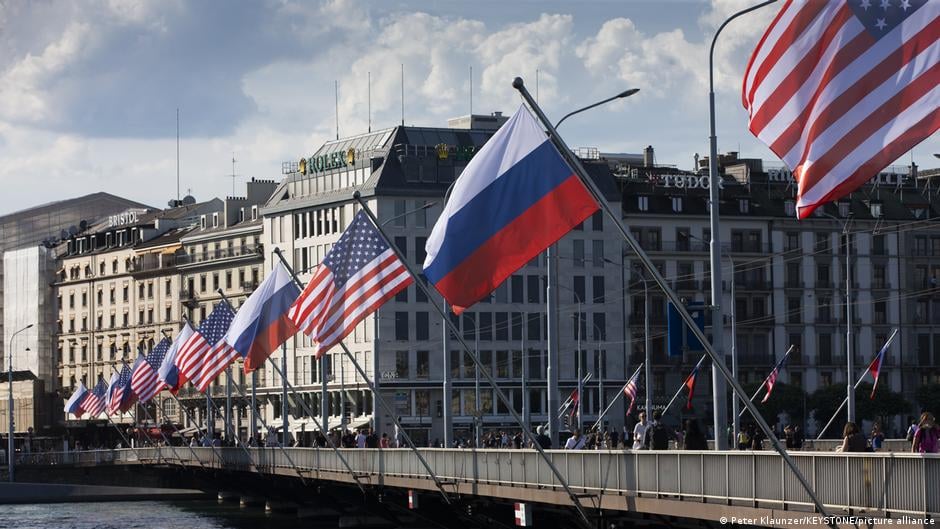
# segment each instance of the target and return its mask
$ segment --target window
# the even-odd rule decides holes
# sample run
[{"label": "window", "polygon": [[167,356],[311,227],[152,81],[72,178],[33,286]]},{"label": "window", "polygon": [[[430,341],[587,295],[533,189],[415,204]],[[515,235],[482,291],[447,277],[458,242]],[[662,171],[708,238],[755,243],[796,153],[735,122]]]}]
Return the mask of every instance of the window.
[{"label": "window", "polygon": [[594,303],[605,303],[605,276],[593,276],[593,295],[592,299]]},{"label": "window", "polygon": [[817,270],[816,279],[817,287],[831,288],[830,266],[827,264],[817,264]]},{"label": "window", "polygon": [[492,313],[486,312],[482,312],[479,314],[480,318],[480,341],[489,341],[493,339],[493,317]]},{"label": "window", "polygon": [[405,341],[409,339],[409,312],[395,312],[395,339],[401,341]]},{"label": "window", "polygon": [[874,324],[887,324],[887,303],[884,301],[879,301],[874,303]]},{"label": "window", "polygon": [[406,200],[394,200],[393,219],[393,226],[403,228],[407,226],[406,221],[407,216],[406,211]]},{"label": "window", "polygon": [[125,303],[129,301],[129,288],[126,284],[123,288],[122,293],[122,299]]},{"label": "window", "polygon": [[827,296],[817,296],[816,300],[817,304],[817,312],[816,321],[822,323],[829,323],[831,320],[831,298]]},{"label": "window", "polygon": [[429,340],[429,314],[426,312],[416,312],[416,329],[415,340]]},{"label": "window", "polygon": [[802,288],[800,277],[800,263],[796,262],[787,262],[785,270],[785,286],[788,288]]},{"label": "window", "polygon": [[170,306],[166,306],[165,309],[165,316],[164,321],[168,322],[172,321],[172,307]]},{"label": "window", "polygon": [[409,378],[409,351],[396,351],[396,357],[395,368],[396,378],[401,379],[405,379]]},{"label": "window", "polygon": [[165,296],[171,296],[172,288],[172,282],[169,278],[165,282]]},{"label": "window", "polygon": [[886,271],[886,265],[872,265],[872,288],[887,288]]},{"label": "window", "polygon": [[523,303],[524,295],[524,289],[523,280],[521,276],[512,275],[510,279],[511,301],[513,303]]},{"label": "window", "polygon": [[787,323],[794,324],[798,324],[802,322],[802,301],[799,296],[787,297]]},{"label": "window", "polygon": [[151,299],[154,297],[153,292],[153,284],[152,282],[148,282],[147,286],[148,298]]},{"label": "window", "polygon": [[509,378],[510,375],[508,351],[497,351],[496,354],[496,370],[495,368],[497,378]]},{"label": "window", "polygon": [[828,233],[815,233],[815,251],[818,253],[830,253],[830,237]]},{"label": "window", "polygon": [[649,203],[649,196],[638,196],[638,211],[648,211]]},{"label": "window", "polygon": [[587,299],[585,295],[585,276],[574,276],[573,279],[572,298],[573,296],[572,302],[577,303],[586,301]]},{"label": "window", "polygon": [[540,293],[540,276],[536,275],[526,276],[527,284],[527,303],[540,303],[541,298]]},{"label": "window", "polygon": [[785,235],[785,243],[784,243],[786,251],[795,251],[800,249],[800,232],[786,232]]},{"label": "window", "polygon": [[498,341],[507,341],[509,338],[509,313],[505,312],[497,312],[495,315],[495,339]]},{"label": "window", "polygon": [[592,240],[593,246],[593,267],[602,267],[604,264],[604,240]]},{"label": "window", "polygon": [[421,379],[429,379],[429,351],[416,351],[416,378]]},{"label": "window", "polygon": [[832,335],[828,333],[821,333],[817,335],[817,342],[818,364],[826,365],[830,365],[833,363],[832,354]]},{"label": "window", "polygon": [[599,210],[593,214],[591,219],[592,225],[592,231],[603,231],[603,211]]},{"label": "window", "polygon": [[607,337],[606,332],[606,313],[603,312],[593,313],[593,341],[597,342],[600,341],[606,341]]},{"label": "window", "polygon": [[682,197],[673,197],[671,198],[672,210],[674,212],[682,212]]},{"label": "window", "polygon": [[573,262],[573,266],[577,267],[581,267],[585,266],[585,255],[584,240],[576,239],[572,241],[573,245],[573,252],[572,256]]},{"label": "window", "polygon": [[739,208],[738,208],[740,213],[743,214],[748,214],[749,212],[749,200],[745,198],[743,199],[739,199],[738,204]]}]

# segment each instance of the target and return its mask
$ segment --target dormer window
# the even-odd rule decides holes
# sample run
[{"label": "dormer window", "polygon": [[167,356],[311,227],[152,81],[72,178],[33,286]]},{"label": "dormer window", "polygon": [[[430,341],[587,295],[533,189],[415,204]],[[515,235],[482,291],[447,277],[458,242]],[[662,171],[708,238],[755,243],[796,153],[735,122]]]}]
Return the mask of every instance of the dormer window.
[{"label": "dormer window", "polygon": [[738,203],[739,207],[739,212],[743,214],[748,214],[749,212],[749,199],[743,198],[744,199],[739,199]]},{"label": "dormer window", "polygon": [[839,217],[845,218],[849,216],[850,208],[850,202],[846,201],[838,201]]},{"label": "dormer window", "polygon": [[785,216],[792,217],[796,215],[795,202],[789,199],[784,201]]},{"label": "dormer window", "polygon": [[648,211],[648,207],[649,197],[647,196],[638,196],[638,210],[641,211]]},{"label": "dormer window", "polygon": [[219,226],[219,216],[218,212],[214,212],[216,213],[213,213],[213,227],[215,228]]},{"label": "dormer window", "polygon": [[682,197],[672,197],[671,201],[672,203],[672,211],[675,212],[681,212],[682,210],[683,200],[682,202]]},{"label": "dormer window", "polygon": [[200,218],[200,227],[201,229],[205,229],[207,226],[206,221],[206,217],[205,215],[201,215]]},{"label": "dormer window", "polygon": [[241,222],[245,220],[245,210],[244,208],[240,208],[239,211],[238,221]]},{"label": "dormer window", "polygon": [[882,206],[881,202],[873,201],[870,204],[870,210],[873,217],[878,218],[882,217],[883,213],[882,212]]},{"label": "dormer window", "polygon": [[258,217],[258,209],[256,205],[251,206],[251,219],[255,221]]}]

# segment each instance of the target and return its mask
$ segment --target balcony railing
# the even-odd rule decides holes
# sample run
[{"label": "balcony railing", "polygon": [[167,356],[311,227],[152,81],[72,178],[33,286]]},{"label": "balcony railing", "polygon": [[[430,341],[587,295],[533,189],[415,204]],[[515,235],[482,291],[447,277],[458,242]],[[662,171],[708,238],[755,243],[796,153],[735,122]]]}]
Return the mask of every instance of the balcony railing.
[{"label": "balcony railing", "polygon": [[263,245],[260,244],[256,245],[244,245],[227,248],[221,248],[217,250],[210,250],[203,252],[195,252],[181,255],[177,264],[184,265],[212,261],[216,260],[243,257],[254,257],[263,258]]}]

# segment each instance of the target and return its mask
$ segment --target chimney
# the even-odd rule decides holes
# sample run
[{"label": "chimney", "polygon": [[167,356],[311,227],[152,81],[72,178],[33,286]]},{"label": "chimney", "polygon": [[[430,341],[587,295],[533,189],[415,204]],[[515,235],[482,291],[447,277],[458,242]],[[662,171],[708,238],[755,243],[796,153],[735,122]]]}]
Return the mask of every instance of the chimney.
[{"label": "chimney", "polygon": [[654,150],[652,145],[645,147],[643,157],[644,167],[652,167],[654,164]]}]

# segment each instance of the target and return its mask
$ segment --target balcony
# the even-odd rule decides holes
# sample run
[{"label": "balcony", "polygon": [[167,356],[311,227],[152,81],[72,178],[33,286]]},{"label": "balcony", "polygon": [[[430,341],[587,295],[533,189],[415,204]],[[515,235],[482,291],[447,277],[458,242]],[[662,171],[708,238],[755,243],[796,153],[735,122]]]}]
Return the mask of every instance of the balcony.
[{"label": "balcony", "polygon": [[692,280],[681,280],[673,283],[672,288],[677,291],[689,291],[698,292],[702,290],[702,284],[700,281]]},{"label": "balcony", "polygon": [[130,262],[128,271],[133,274],[152,272],[157,272],[175,268],[179,261],[179,256],[172,254],[164,254],[152,253],[134,257]]},{"label": "balcony", "polygon": [[178,264],[183,265],[189,265],[226,259],[231,259],[252,257],[260,259],[263,259],[263,245],[259,244],[257,245],[245,245],[203,252],[194,252],[180,256],[178,260]]},{"label": "balcony", "polygon": [[770,254],[770,247],[768,243],[763,243],[743,241],[733,241],[730,243],[726,243],[722,244],[722,248],[725,252],[732,253],[745,253],[766,254]]}]

